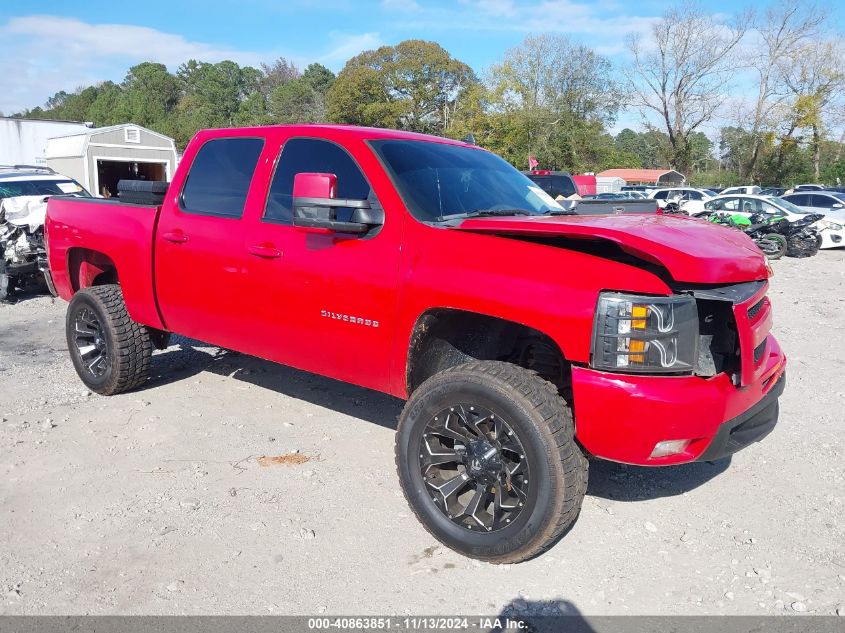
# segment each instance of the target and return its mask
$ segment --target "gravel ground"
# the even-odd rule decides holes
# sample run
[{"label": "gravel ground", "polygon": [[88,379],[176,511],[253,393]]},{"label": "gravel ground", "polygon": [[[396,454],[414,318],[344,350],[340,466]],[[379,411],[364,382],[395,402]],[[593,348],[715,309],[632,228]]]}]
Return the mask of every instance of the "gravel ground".
[{"label": "gravel ground", "polygon": [[789,383],[781,404],[781,422],[769,437],[723,463],[649,469],[598,462],[591,465],[589,492],[577,525],[548,554],[514,567],[469,561],[439,545],[416,522],[402,497],[393,465],[393,434],[401,403],[389,397],[180,338],[154,358],[154,379],[141,391],[109,398],[89,394],[75,375],[67,355],[63,324],[65,304],[40,295],[0,306],[0,614],[404,614],[495,613],[507,609],[594,614],[710,614],[845,613],[845,358],[845,250],[808,259],[776,261],[771,293],[775,308],[775,330],[790,358]]}]

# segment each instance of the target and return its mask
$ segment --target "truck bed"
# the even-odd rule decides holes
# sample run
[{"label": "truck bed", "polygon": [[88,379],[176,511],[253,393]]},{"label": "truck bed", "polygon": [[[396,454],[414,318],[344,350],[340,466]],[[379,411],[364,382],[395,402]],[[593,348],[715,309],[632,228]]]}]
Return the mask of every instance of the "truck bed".
[{"label": "truck bed", "polygon": [[48,256],[54,284],[59,296],[68,301],[80,285],[80,279],[94,278],[104,270],[98,265],[102,256],[90,257],[92,251],[105,253],[118,271],[126,305],[132,320],[155,327],[162,327],[154,290],[153,243],[160,206],[124,203],[118,200],[89,199],[67,196],[55,196],[49,199],[45,227]]}]

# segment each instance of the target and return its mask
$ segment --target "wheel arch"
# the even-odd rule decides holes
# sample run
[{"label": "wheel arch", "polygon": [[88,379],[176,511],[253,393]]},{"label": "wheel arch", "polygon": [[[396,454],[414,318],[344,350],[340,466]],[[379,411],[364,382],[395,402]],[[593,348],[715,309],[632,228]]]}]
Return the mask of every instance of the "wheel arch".
[{"label": "wheel arch", "polygon": [[92,249],[81,247],[73,247],[67,250],[67,267],[70,283],[74,293],[84,288],[108,284],[119,284],[118,268],[110,256],[104,253]]},{"label": "wheel arch", "polygon": [[547,333],[522,323],[486,314],[455,308],[438,307],[428,309],[418,317],[412,329],[405,366],[405,381],[407,393],[411,393],[428,378],[450,367],[477,360],[497,360],[510,362],[536,371],[539,375],[555,385],[566,398],[571,397],[571,377],[570,364],[558,343]]}]

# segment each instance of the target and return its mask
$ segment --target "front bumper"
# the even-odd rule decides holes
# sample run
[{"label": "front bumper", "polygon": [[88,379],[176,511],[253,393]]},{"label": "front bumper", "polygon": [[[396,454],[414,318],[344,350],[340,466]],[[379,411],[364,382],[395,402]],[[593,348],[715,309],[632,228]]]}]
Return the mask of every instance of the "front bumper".
[{"label": "front bumper", "polygon": [[[578,367],[572,369],[576,437],[587,452],[596,457],[631,464],[657,466],[685,463],[701,459],[711,460],[726,456],[763,437],[773,428],[777,418],[777,399],[783,390],[786,359],[775,338],[769,334],[765,350],[766,356],[758,366],[756,380],[744,386],[735,386],[727,374],[706,378],[691,376],[670,377],[625,375]],[[663,457],[651,458],[652,453],[657,443],[670,440],[691,440],[683,452]]]},{"label": "front bumper", "polygon": [[785,389],[786,381],[785,371],[780,376],[772,389],[755,405],[749,410],[736,418],[720,425],[718,432],[702,455],[698,459],[702,461],[710,461],[717,460],[727,457],[751,444],[761,440],[773,430],[778,420],[779,407],[778,399]]}]

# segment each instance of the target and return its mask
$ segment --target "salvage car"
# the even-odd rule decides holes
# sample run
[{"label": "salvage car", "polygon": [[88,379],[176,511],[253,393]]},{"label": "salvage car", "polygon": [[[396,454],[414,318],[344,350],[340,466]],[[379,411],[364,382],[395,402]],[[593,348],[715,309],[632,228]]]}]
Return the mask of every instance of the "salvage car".
[{"label": "salvage car", "polygon": [[82,186],[74,180],[55,173],[52,169],[36,166],[17,165],[13,166],[0,166],[0,300],[6,299],[8,295],[18,289],[41,283],[44,279],[50,288],[49,276],[46,272],[46,255],[43,242],[43,226],[46,210],[46,199],[53,195],[70,195],[89,196]]},{"label": "salvage car", "polygon": [[292,125],[201,131],[193,138],[160,203],[147,205],[116,200],[50,198],[46,226],[50,268],[59,295],[69,302],[65,327],[70,360],[86,387],[106,396],[141,387],[150,373],[153,347],[164,347],[171,332],[407,399],[397,426],[395,458],[399,480],[413,512],[436,539],[467,556],[495,562],[518,562],[537,556],[554,544],[576,520],[587,488],[588,457],[652,466],[719,460],[766,436],[778,421],[778,398],[785,387],[785,356],[772,333],[772,306],[767,296],[769,269],[759,249],[743,233],[688,218],[655,214],[575,216],[499,156],[471,144],[421,134],[350,126]]}]

